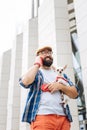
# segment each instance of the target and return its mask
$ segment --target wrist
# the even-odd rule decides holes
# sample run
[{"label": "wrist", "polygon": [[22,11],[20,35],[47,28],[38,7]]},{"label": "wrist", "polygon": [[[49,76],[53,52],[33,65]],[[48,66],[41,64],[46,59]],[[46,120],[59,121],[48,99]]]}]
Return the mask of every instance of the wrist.
[{"label": "wrist", "polygon": [[56,81],[57,85],[57,89],[62,91],[62,89],[63,85],[61,83],[57,82]]},{"label": "wrist", "polygon": [[40,67],[42,64],[42,58],[39,56],[37,56],[35,60],[34,65],[36,65]]},{"label": "wrist", "polygon": [[59,83],[59,88],[62,92],[63,90],[63,89],[65,86],[61,83]]},{"label": "wrist", "polygon": [[36,65],[40,68],[41,64],[40,66],[40,63],[37,62],[33,64]]}]

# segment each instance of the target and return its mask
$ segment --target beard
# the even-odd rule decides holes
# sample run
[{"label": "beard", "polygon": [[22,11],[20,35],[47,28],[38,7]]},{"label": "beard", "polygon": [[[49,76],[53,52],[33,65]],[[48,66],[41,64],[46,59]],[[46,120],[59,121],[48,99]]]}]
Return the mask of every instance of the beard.
[{"label": "beard", "polygon": [[[50,67],[51,66],[53,62],[53,58],[49,56],[48,56],[44,58],[43,61],[43,66]],[[49,58],[49,59],[48,60],[48,58]]]}]

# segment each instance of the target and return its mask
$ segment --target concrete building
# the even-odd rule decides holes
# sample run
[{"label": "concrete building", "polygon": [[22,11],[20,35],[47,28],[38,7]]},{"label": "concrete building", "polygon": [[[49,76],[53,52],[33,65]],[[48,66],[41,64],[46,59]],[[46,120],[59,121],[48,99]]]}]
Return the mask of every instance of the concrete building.
[{"label": "concrete building", "polygon": [[14,43],[13,50],[12,48],[11,61],[10,73],[9,86],[8,100],[7,109],[7,125],[6,130],[17,130],[17,129],[19,130],[20,124],[19,125],[20,117],[20,99],[21,93],[20,89],[21,90],[18,83],[18,79],[21,74],[22,70],[22,56],[23,50],[22,52],[23,46],[23,33],[19,33],[21,34],[18,34]]},{"label": "concrete building", "polygon": [[[70,107],[72,115],[73,115],[73,122],[71,125],[71,130],[79,130],[84,129],[82,130],[87,130],[87,116],[86,112],[87,108],[87,100],[86,102],[87,96],[87,78],[86,74],[87,70],[87,57],[86,59],[87,47],[86,40],[87,34],[87,29],[86,25],[87,19],[87,13],[86,9],[87,5],[87,1],[85,0],[32,0],[32,17],[24,26],[22,30],[17,33],[15,43],[14,41],[14,46],[12,50],[4,53],[6,57],[2,57],[0,61],[1,62],[0,67],[0,102],[0,128],[4,130],[29,130],[29,125],[21,122],[21,118],[25,103],[27,95],[27,93],[29,90],[19,87],[18,81],[20,76],[31,66],[33,65],[35,57],[35,52],[38,46],[46,45],[50,45],[53,47],[54,65],[57,66],[63,66],[67,63],[67,69],[64,71],[67,73],[74,83],[78,85],[80,89],[80,95],[78,99],[76,100],[70,99],[69,102]],[[5,71],[6,74],[2,73],[5,69],[9,71]],[[7,80],[4,80],[7,74]],[[2,104],[3,102],[4,106]]]},{"label": "concrete building", "polygon": [[[23,73],[30,67],[28,66],[32,66],[32,63],[34,63],[35,56],[35,52],[38,46],[38,19],[36,18],[32,18],[24,27],[23,41],[24,45],[23,43],[23,48],[22,63],[22,73]],[[24,106],[26,101],[26,97],[27,93],[29,90],[22,88],[21,89],[21,95],[20,99],[21,97],[21,102],[20,115],[20,119],[21,121],[22,112],[23,114]],[[20,130],[29,130],[29,125],[24,123],[21,123],[20,121]]]},{"label": "concrete building", "polygon": [[9,83],[10,73],[11,59],[11,50],[9,50],[5,52],[0,59],[0,129],[6,130],[7,120],[7,109],[8,97],[8,93]]}]

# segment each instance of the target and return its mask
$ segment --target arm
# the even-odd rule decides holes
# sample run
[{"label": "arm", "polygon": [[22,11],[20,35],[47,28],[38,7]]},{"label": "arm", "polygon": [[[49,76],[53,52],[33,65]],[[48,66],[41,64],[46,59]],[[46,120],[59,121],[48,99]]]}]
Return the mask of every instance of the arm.
[{"label": "arm", "polygon": [[21,78],[22,83],[26,86],[27,86],[33,82],[38,71],[40,66],[42,65],[42,61],[41,57],[37,56],[39,57],[36,57],[36,59],[34,65],[30,68],[29,69]]},{"label": "arm", "polygon": [[77,88],[76,90],[75,86],[66,86],[62,84],[58,85],[60,86],[60,90],[64,92],[62,93],[64,93],[71,98],[73,98],[73,99],[77,97],[78,95]]},{"label": "arm", "polygon": [[21,79],[24,85],[26,86],[32,83],[33,82],[38,71],[39,67],[38,65],[33,65],[22,77]]},{"label": "arm", "polygon": [[73,98],[73,99],[77,97],[78,95],[77,88],[76,90],[75,86],[66,86],[63,84],[56,82],[52,82],[54,83],[50,83],[45,87],[49,87],[48,88],[51,92],[52,93],[56,92],[54,91],[59,91],[60,90],[64,93],[71,98]]}]

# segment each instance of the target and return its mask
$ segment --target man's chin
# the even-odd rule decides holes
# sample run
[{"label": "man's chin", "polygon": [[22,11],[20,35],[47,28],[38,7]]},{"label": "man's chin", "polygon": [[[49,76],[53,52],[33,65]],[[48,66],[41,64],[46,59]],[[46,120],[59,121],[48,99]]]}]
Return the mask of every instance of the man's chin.
[{"label": "man's chin", "polygon": [[43,59],[43,66],[50,67],[52,65],[53,61],[50,57],[46,57],[48,58]]},{"label": "man's chin", "polygon": [[52,63],[47,63],[43,64],[43,66],[47,67],[51,67]]},{"label": "man's chin", "polygon": [[49,68],[52,66],[50,65],[51,66],[44,65],[43,64],[44,67]]}]

